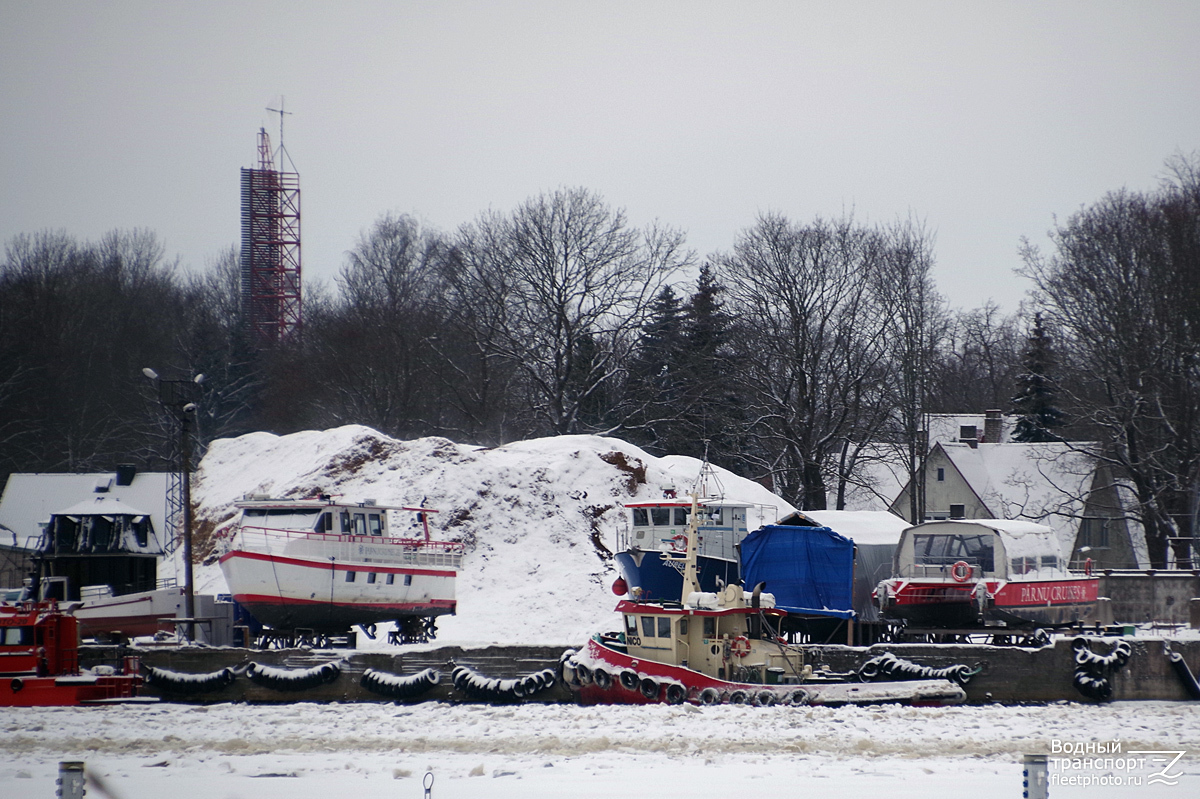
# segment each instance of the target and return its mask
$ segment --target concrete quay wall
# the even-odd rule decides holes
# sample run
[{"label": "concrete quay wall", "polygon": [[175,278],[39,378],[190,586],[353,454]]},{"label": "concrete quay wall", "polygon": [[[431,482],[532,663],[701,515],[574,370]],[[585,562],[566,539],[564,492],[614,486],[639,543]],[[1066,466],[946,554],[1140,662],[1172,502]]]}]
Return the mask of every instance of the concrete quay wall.
[{"label": "concrete quay wall", "polygon": [[[398,675],[412,675],[428,667],[442,671],[442,682],[412,701],[472,701],[450,684],[450,673],[455,665],[466,666],[489,678],[517,678],[557,665],[565,646],[500,646],[465,649],[459,647],[381,652],[318,650],[260,650],[196,647],[136,649],[144,664],[176,672],[204,675],[228,667],[243,667],[252,662],[292,670],[305,669],[338,660],[342,669],[335,681],[296,692],[259,685],[242,676],[218,690],[191,696],[173,695],[148,686],[146,692],[173,701],[213,702],[392,701],[361,686],[361,676],[367,668]],[[863,663],[886,652],[913,663],[938,668],[961,664],[980,670],[964,686],[970,703],[1092,701],[1075,686],[1076,661],[1075,638],[1061,638],[1042,648],[961,644],[888,643],[865,647],[818,645],[806,647],[806,663],[840,673],[857,671]],[[1132,652],[1126,665],[1109,673],[1113,700],[1191,700],[1187,689],[1169,659],[1171,651],[1181,655],[1193,674],[1200,679],[1200,640],[1089,636],[1084,639],[1095,655],[1109,655],[1118,639],[1128,642]],[[522,700],[528,702],[573,702],[571,692],[559,683]],[[85,659],[113,662],[114,648],[85,647]]]}]

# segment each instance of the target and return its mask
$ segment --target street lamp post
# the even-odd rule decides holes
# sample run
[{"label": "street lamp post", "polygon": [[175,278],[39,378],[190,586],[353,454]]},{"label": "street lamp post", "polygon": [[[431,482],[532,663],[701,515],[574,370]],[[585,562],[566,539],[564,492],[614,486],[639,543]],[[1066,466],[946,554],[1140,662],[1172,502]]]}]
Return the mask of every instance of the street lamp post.
[{"label": "street lamp post", "polygon": [[198,407],[196,402],[200,394],[200,385],[206,378],[201,374],[190,380],[180,379],[169,380],[161,379],[153,369],[144,368],[142,373],[158,385],[160,403],[180,421],[180,474],[184,520],[183,531],[185,599],[186,635],[188,641],[194,640],[195,634],[194,622],[195,614],[192,545],[193,519],[190,492],[190,465],[191,429]]}]

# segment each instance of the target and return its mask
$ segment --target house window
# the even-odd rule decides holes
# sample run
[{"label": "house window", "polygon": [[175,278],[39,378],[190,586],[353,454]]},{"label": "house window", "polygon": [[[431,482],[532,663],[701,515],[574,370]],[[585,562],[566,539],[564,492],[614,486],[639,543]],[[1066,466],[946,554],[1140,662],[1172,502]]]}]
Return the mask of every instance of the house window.
[{"label": "house window", "polygon": [[965,519],[965,504],[951,504],[949,510],[949,517],[952,519]]},{"label": "house window", "polygon": [[936,471],[936,478],[938,482],[945,482],[945,468],[939,467]]},{"label": "house window", "polygon": [[1086,517],[1081,520],[1078,542],[1080,547],[1089,547],[1093,549],[1109,548],[1109,518]]},{"label": "house window", "polygon": [[959,437],[963,441],[977,439],[977,425],[961,425]]}]

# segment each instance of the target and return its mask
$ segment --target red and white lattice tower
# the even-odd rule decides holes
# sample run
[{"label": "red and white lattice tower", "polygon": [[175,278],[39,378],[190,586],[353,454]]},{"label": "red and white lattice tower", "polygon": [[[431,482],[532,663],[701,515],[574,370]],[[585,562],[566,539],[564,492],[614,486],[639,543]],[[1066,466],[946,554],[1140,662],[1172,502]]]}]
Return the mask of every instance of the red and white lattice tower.
[{"label": "red and white lattice tower", "polygon": [[[269,137],[265,129],[260,129],[258,141],[259,168],[241,170],[242,243],[241,248],[242,296],[244,313],[254,342],[267,345],[290,339],[298,334],[302,324],[301,281],[300,196],[299,174],[275,169]],[[286,153],[280,148],[280,168]]]}]

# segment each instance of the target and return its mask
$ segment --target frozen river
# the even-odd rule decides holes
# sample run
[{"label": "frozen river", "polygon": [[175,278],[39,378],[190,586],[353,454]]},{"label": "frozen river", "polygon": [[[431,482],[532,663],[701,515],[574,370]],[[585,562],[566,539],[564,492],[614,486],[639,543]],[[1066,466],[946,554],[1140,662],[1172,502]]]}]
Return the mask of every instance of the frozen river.
[{"label": "frozen river", "polygon": [[[51,799],[59,760],[82,760],[116,799],[236,799],[303,799],[424,797],[423,777],[433,772],[432,799],[491,797],[496,799],[755,796],[1016,798],[1022,796],[1022,754],[1066,749],[1072,761],[1052,773],[1051,797],[1200,797],[1200,703],[1130,702],[1105,705],[993,706],[939,708],[623,707],[345,704],[116,706],[75,709],[6,709],[0,712],[0,798]],[[94,784],[88,799],[104,795]]]}]

